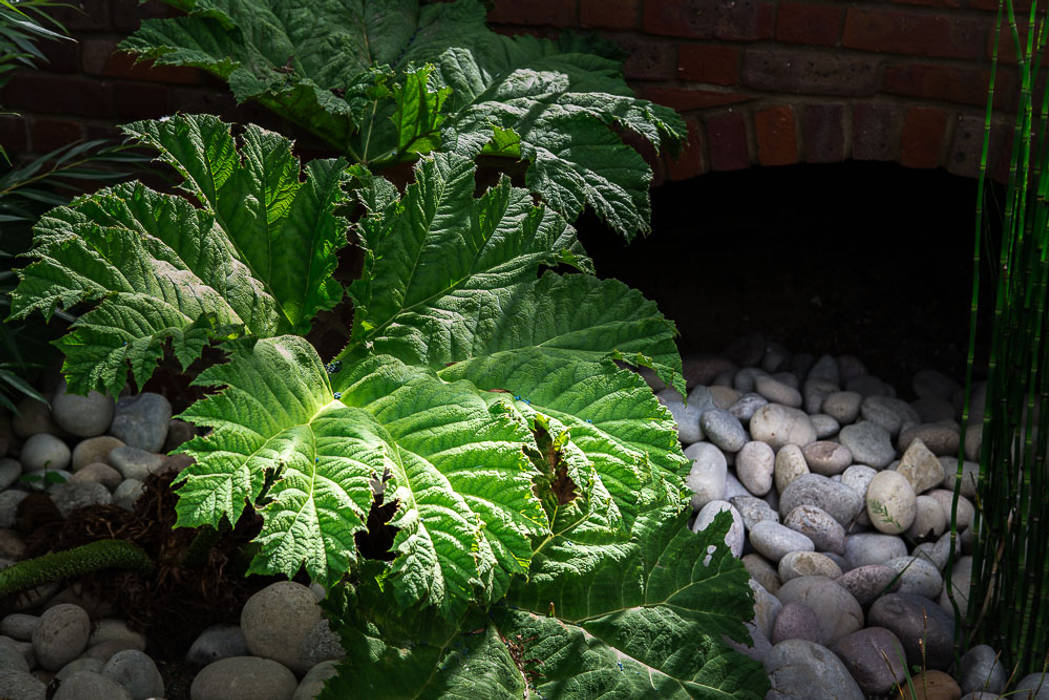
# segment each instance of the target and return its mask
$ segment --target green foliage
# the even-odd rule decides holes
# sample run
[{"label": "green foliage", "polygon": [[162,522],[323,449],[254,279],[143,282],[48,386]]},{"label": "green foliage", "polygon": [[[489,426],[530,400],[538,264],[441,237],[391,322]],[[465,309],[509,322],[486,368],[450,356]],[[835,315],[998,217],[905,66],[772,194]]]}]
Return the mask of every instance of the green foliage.
[{"label": "green foliage", "polygon": [[0,597],[48,583],[108,568],[116,568],[146,571],[153,568],[153,563],[145,552],[135,544],[122,540],[100,540],[71,549],[48,554],[32,559],[18,562],[0,571]]},{"label": "green foliage", "polygon": [[407,160],[438,149],[472,158],[482,154],[527,161],[526,185],[567,220],[573,220],[589,205],[625,238],[648,230],[650,169],[637,152],[623,143],[616,130],[631,132],[658,148],[665,144],[676,147],[686,133],[683,121],[674,111],[634,97],[621,76],[618,61],[585,52],[597,45],[577,40],[553,41],[526,36],[506,38],[485,27],[485,8],[475,0],[420,5],[418,0],[380,2],[326,0],[308,4],[275,0],[167,0],[188,13],[184,17],[148,20],[120,47],[157,63],[202,68],[228,81],[237,101],[252,99],[307,128],[355,160],[375,167]]}]

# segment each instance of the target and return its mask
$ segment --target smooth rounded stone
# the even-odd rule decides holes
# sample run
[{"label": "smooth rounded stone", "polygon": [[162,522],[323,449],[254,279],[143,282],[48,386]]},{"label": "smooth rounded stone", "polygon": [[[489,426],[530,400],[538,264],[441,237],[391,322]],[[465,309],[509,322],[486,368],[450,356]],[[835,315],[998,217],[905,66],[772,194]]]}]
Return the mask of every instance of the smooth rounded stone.
[{"label": "smooth rounded stone", "polygon": [[771,378],[791,388],[797,390],[800,385],[799,378],[789,371],[780,371],[771,375]]},{"label": "smooth rounded stone", "polygon": [[92,646],[105,642],[117,640],[126,642],[130,645],[126,648],[145,652],[147,640],[141,632],[130,629],[125,620],[113,618],[106,618],[98,620],[88,641],[88,645]]},{"label": "smooth rounded stone", "polygon": [[103,485],[110,490],[114,489],[120,484],[124,477],[118,471],[107,464],[99,462],[95,462],[87,465],[74,473],[70,478],[69,483],[98,483]]},{"label": "smooth rounded stone", "polygon": [[22,473],[22,464],[13,458],[0,458],[0,490],[6,489],[18,480]]},{"label": "smooth rounded stone", "polygon": [[71,478],[72,474],[66,470],[56,470],[46,469],[40,471],[28,472],[21,477],[24,487],[32,491],[39,491],[48,490],[60,484],[66,483]]},{"label": "smooth rounded stone", "polygon": [[916,518],[916,495],[908,480],[896,471],[886,470],[875,475],[868,486],[866,497],[867,514],[874,527],[881,532],[892,535],[907,531]]},{"label": "smooth rounded stone", "polygon": [[310,668],[299,683],[291,700],[312,700],[318,696],[324,687],[326,680],[337,675],[337,662],[333,660],[324,660]]},{"label": "smooth rounded stone", "polygon": [[900,537],[878,533],[858,533],[851,535],[847,535],[845,539],[845,551],[844,556],[849,563],[850,569],[873,564],[883,564],[892,559],[907,555],[907,545]]},{"label": "smooth rounded stone", "polygon": [[838,436],[841,443],[849,449],[857,462],[868,465],[877,469],[883,469],[893,461],[896,453],[887,430],[874,423],[864,420],[842,428]]},{"label": "smooth rounded stone", "polygon": [[693,461],[686,483],[693,494],[691,503],[694,510],[698,510],[711,501],[723,499],[726,487],[727,467],[725,456],[715,445],[707,442],[696,442],[684,450],[685,456]]},{"label": "smooth rounded stone", "polygon": [[865,420],[878,424],[894,437],[905,426],[921,424],[920,416],[905,401],[891,397],[874,395],[863,399],[860,406],[860,416]]},{"label": "smooth rounded stone", "polygon": [[[980,466],[978,462],[965,460],[962,464],[962,475],[960,491],[962,496],[971,499],[976,495],[980,472]],[[945,475],[942,481],[943,488],[953,492],[957,480],[958,462],[957,457],[951,456],[942,456],[937,459]]]},{"label": "smooth rounded stone", "polygon": [[844,552],[844,545],[845,531],[841,524],[828,513],[819,507],[807,504],[802,504],[791,510],[783,520],[784,525],[808,537],[819,551],[828,551],[840,554]]},{"label": "smooth rounded stone", "polygon": [[879,471],[867,465],[859,464],[855,464],[849,466],[842,474],[841,483],[853,489],[858,493],[865,497],[870,482]]},{"label": "smooth rounded stone", "polygon": [[70,464],[71,452],[65,442],[51,434],[43,433],[38,433],[29,437],[23,445],[20,455],[20,460],[25,472],[32,472],[45,470],[63,470]]},{"label": "smooth rounded stone", "polygon": [[740,515],[747,530],[751,530],[757,522],[766,521],[780,522],[779,514],[764,500],[753,496],[738,496],[728,499]]},{"label": "smooth rounded stone", "polygon": [[789,369],[798,379],[803,380],[807,378],[811,369],[815,365],[816,358],[813,354],[803,352],[792,355],[789,365]]},{"label": "smooth rounded stone", "polygon": [[100,674],[105,664],[101,660],[93,658],[78,658],[64,665],[54,676],[55,680],[62,681],[75,673],[82,671],[88,671]]},{"label": "smooth rounded stone", "polygon": [[736,455],[735,471],[740,481],[749,492],[756,496],[764,496],[772,487],[775,464],[775,454],[773,450],[768,444],[758,441],[750,441],[745,443]]},{"label": "smooth rounded stone", "polygon": [[782,494],[790,483],[802,476],[810,473],[801,447],[794,444],[786,444],[776,452],[773,471],[773,477],[776,488],[776,492]]},{"label": "smooth rounded stone", "polygon": [[788,639],[773,646],[765,658],[764,666],[771,686],[764,700],[797,700],[802,697],[808,700],[864,700],[863,693],[840,659],[829,649],[819,644],[803,639]]},{"label": "smooth rounded stone", "polygon": [[770,403],[758,409],[750,420],[749,427],[752,439],[768,443],[774,450],[778,450],[788,443],[803,446],[815,440],[815,429],[809,416],[796,408]]},{"label": "smooth rounded stone", "polygon": [[108,459],[109,464],[120,472],[125,479],[136,479],[144,482],[149,476],[157,471],[163,463],[162,455],[152,453],[129,445],[114,448],[109,454]]},{"label": "smooth rounded stone", "polygon": [[[950,551],[950,540],[951,534],[949,531],[945,531],[936,542],[924,542],[917,545],[912,552],[915,556],[920,556],[934,565],[938,571],[943,571],[946,566]],[[959,557],[962,549],[961,542],[961,537],[959,532],[955,545],[955,558]]]},{"label": "smooth rounded stone", "polygon": [[753,367],[745,367],[736,372],[733,378],[733,388],[742,393],[756,392],[756,379],[759,377],[768,377],[768,374],[759,368]]},{"label": "smooth rounded stone", "polygon": [[844,388],[849,391],[855,391],[865,397],[880,395],[887,396],[893,395],[890,387],[878,377],[867,374],[863,374],[844,381]]},{"label": "smooth rounded stone", "polygon": [[11,669],[3,668],[0,671],[0,697],[9,698],[16,700],[46,700],[47,685],[29,673]]},{"label": "smooth rounded stone", "polygon": [[[973,562],[972,556],[962,556],[956,560],[952,568],[950,583],[954,596],[954,601],[958,604],[961,615],[965,614],[968,603],[968,597],[971,581]],[[946,578],[944,585],[937,602],[944,611],[953,618],[954,610],[948,591]]]},{"label": "smooth rounded stone", "polygon": [[727,411],[717,408],[704,412],[700,420],[702,430],[707,439],[725,452],[737,452],[748,442],[747,434],[739,420]]},{"label": "smooth rounded stone", "polygon": [[824,440],[834,436],[839,432],[840,428],[839,422],[829,415],[820,413],[810,415],[810,419],[816,431],[817,440]]},{"label": "smooth rounded stone", "polygon": [[759,394],[751,392],[742,394],[727,410],[744,424],[748,424],[755,412],[760,408],[768,404],[767,400]]},{"label": "smooth rounded stone", "polygon": [[690,388],[699,385],[708,386],[720,374],[727,371],[735,372],[738,368],[731,360],[721,356],[704,353],[700,354],[690,354],[683,357],[682,362],[682,374]]},{"label": "smooth rounded stone", "polygon": [[58,431],[58,426],[53,421],[49,407],[45,404],[27,396],[16,405],[17,410],[11,419],[11,426],[15,435],[22,438],[28,438],[33,435],[43,433],[54,433]]},{"label": "smooth rounded stone", "polygon": [[921,439],[930,451],[939,456],[950,456],[958,453],[960,436],[960,431],[957,427],[936,423],[925,423],[903,429],[900,434],[897,443],[900,450],[905,452],[912,442],[916,439]]},{"label": "smooth rounded stone", "polygon": [[47,610],[41,615],[39,623],[32,635],[33,651],[40,666],[49,671],[56,671],[82,653],[86,647],[90,632],[90,619],[86,611],[77,605],[61,604]]},{"label": "smooth rounded stone", "polygon": [[316,623],[306,635],[300,645],[299,656],[305,666],[311,668],[317,664],[327,660],[336,660],[345,657],[346,653],[341,644],[339,637],[331,629],[327,619],[322,619]]},{"label": "smooth rounded stone", "polygon": [[740,514],[729,502],[722,500],[713,500],[704,505],[698,514],[692,527],[693,533],[699,533],[708,527],[719,513],[726,511],[731,515],[732,523],[724,538],[725,543],[735,557],[740,558],[744,544],[744,522]]},{"label": "smooth rounded stone", "polygon": [[191,645],[186,655],[186,661],[192,664],[205,665],[221,659],[247,655],[247,646],[243,631],[239,625],[213,625],[202,632]]},{"label": "smooth rounded stone", "polygon": [[19,671],[27,673],[30,671],[30,665],[21,649],[12,641],[0,639],[0,669],[6,670]]},{"label": "smooth rounded stone", "polygon": [[827,382],[836,385],[840,385],[841,378],[837,360],[830,355],[824,354],[817,359],[809,370],[806,376],[806,380],[818,380]]},{"label": "smooth rounded stone", "polygon": [[994,649],[985,643],[970,648],[961,658],[958,668],[957,679],[962,692],[967,693],[978,691],[985,691],[993,693],[1001,693],[1005,688],[1007,674]]},{"label": "smooth rounded stone", "polygon": [[814,545],[811,539],[798,532],[773,521],[765,520],[756,523],[749,533],[749,540],[755,550],[773,562],[777,562],[789,552],[808,551],[814,551]]},{"label": "smooth rounded stone", "polygon": [[0,528],[0,558],[5,558],[13,560],[17,560],[23,558],[25,550],[25,544],[16,531],[6,528]]},{"label": "smooth rounded stone", "polygon": [[[968,528],[972,523],[975,513],[974,507],[971,501],[963,495],[959,495],[956,515],[957,527],[958,531]],[[943,509],[949,527],[953,500],[953,492],[946,489],[936,489],[925,494],[937,500]]]},{"label": "smooth rounded stone", "polygon": [[71,674],[64,679],[53,696],[53,700],[93,700],[103,698],[107,700],[133,700],[132,695],[122,686],[115,681],[95,672],[83,670]]},{"label": "smooth rounded stone", "polygon": [[787,554],[780,559],[778,569],[779,578],[783,582],[803,576],[823,576],[834,579],[842,575],[842,569],[831,559],[822,553],[803,551],[795,551]]},{"label": "smooth rounded stone", "polygon": [[729,647],[745,656],[763,664],[768,652],[771,648],[771,644],[754,622],[749,620],[742,623],[749,638],[749,645],[732,639],[727,635],[722,635],[722,641]]},{"label": "smooth rounded stone", "polygon": [[910,403],[911,408],[918,414],[920,423],[936,423],[943,420],[952,419],[955,417],[955,410],[951,401],[945,399],[934,397],[918,398]]},{"label": "smooth rounded stone", "polygon": [[62,380],[51,403],[52,418],[62,429],[75,436],[86,438],[103,434],[109,427],[114,416],[115,404],[113,399],[96,391],[91,391],[85,397],[67,393],[67,383]]},{"label": "smooth rounded stone", "polygon": [[851,424],[858,418],[863,397],[859,393],[850,391],[835,391],[826,396],[820,408],[821,413],[828,415],[843,425]]},{"label": "smooth rounded stone", "polygon": [[846,383],[856,377],[867,375],[868,371],[864,363],[858,357],[848,354],[844,354],[837,358],[841,380],[842,383]]},{"label": "smooth rounded stone", "polygon": [[907,478],[917,495],[939,486],[944,482],[945,474],[944,464],[927,447],[921,439],[915,439],[903,454],[895,470]]},{"label": "smooth rounded stone", "polygon": [[1049,700],[1049,673],[1032,673],[1021,679],[1016,685],[1012,696],[1013,700]]},{"label": "smooth rounded stone", "polygon": [[767,372],[776,372],[788,364],[792,356],[791,352],[784,346],[780,343],[773,341],[768,341],[765,351],[760,362],[760,367]]},{"label": "smooth rounded stone", "polygon": [[825,381],[808,379],[803,386],[803,407],[806,413],[813,414],[821,412],[822,405],[827,396],[839,390],[838,385]]},{"label": "smooth rounded stone", "polygon": [[821,475],[805,474],[798,477],[787,486],[780,495],[779,511],[782,517],[800,505],[814,505],[827,512],[844,527],[848,527],[864,507],[864,497],[849,487]]},{"label": "smooth rounded stone", "polygon": [[772,595],[776,595],[781,584],[777,571],[767,559],[756,553],[750,553],[743,556],[741,560],[751,577],[754,579]]},{"label": "smooth rounded stone", "polygon": [[[114,614],[114,608],[111,599],[98,596],[85,590],[80,583],[75,581],[60,590],[49,600],[44,604],[44,610],[64,603],[76,605],[84,609],[92,620],[109,617]],[[89,647],[92,640],[89,636]]]},{"label": "smooth rounded stone", "polygon": [[170,419],[167,435],[161,451],[166,453],[172,451],[191,439],[196,436],[195,427],[190,423],[176,418]]},{"label": "smooth rounded stone", "polygon": [[738,496],[752,496],[749,490],[745,488],[742,484],[730,470],[726,475],[726,486],[724,495],[722,500],[726,500],[731,502],[731,499]]},{"label": "smooth rounded stone", "polygon": [[791,407],[798,408],[802,406],[802,396],[798,390],[776,379],[766,376],[757,376],[754,381],[754,390],[769,401]]},{"label": "smooth rounded stone", "polygon": [[136,479],[126,479],[112,492],[112,503],[126,510],[130,511],[134,510],[135,503],[144,491],[144,483]]},{"label": "smooth rounded stone", "polygon": [[948,400],[961,388],[957,381],[936,370],[930,369],[924,369],[917,371],[912,379],[912,387],[914,394],[920,398],[933,397]]},{"label": "smooth rounded stone", "polygon": [[907,671],[902,659],[903,651],[900,641],[892,631],[882,627],[868,627],[845,636],[837,641],[831,648],[841,659],[848,670],[863,691],[869,695],[880,695],[889,693],[896,688],[899,683],[903,682]]},{"label": "smooth rounded stone", "polygon": [[829,476],[842,473],[853,461],[853,456],[848,446],[828,441],[818,440],[805,445],[802,449],[809,470],[813,473]]},{"label": "smooth rounded stone", "polygon": [[39,624],[40,616],[21,613],[11,613],[0,620],[0,635],[4,635],[20,641],[31,641],[32,632]]},{"label": "smooth rounded stone", "polygon": [[699,424],[701,413],[695,406],[684,401],[674,388],[669,388],[656,395],[657,399],[670,411],[676,424],[679,441],[686,445],[697,442],[703,439],[703,434]]},{"label": "smooth rounded stone", "polygon": [[978,462],[980,458],[980,454],[982,447],[982,426],[979,424],[970,424],[966,430],[964,438],[964,449],[965,459],[969,461]]},{"label": "smooth rounded stone", "polygon": [[787,603],[780,611],[773,625],[771,640],[773,645],[788,639],[802,639],[819,644],[822,638],[817,615],[812,609],[805,605],[797,603]]},{"label": "smooth rounded stone", "polygon": [[707,411],[717,408],[713,395],[709,388],[705,386],[694,386],[688,393],[686,399],[686,403],[695,410],[697,416],[697,420]]},{"label": "smooth rounded stone", "polygon": [[900,574],[898,593],[917,595],[933,600],[938,596],[943,586],[943,579],[935,565],[921,557],[913,556],[903,556],[886,561],[885,565]]},{"label": "smooth rounded stone", "polygon": [[753,594],[754,602],[754,614],[753,621],[762,635],[767,639],[771,638],[774,622],[782,607],[781,601],[761,586],[755,579],[751,578],[747,580]]},{"label": "smooth rounded stone", "polygon": [[933,669],[918,672],[912,677],[911,683],[916,693],[906,700],[959,700],[962,694],[959,686],[951,676],[941,671]]},{"label": "smooth rounded stone", "polygon": [[719,372],[711,382],[710,386],[723,386],[731,388],[734,386],[734,379],[737,369],[730,369]]},{"label": "smooth rounded stone", "polygon": [[924,652],[924,667],[940,670],[948,668],[953,660],[953,639],[954,629],[953,618],[935,603],[921,596],[899,593],[889,593],[875,600],[868,613],[868,623],[872,626],[879,626],[887,628],[896,634],[903,645],[909,665],[923,665],[923,651],[919,642],[923,640]]},{"label": "smooth rounded stone", "polygon": [[112,450],[125,444],[124,442],[112,436],[104,435],[81,440],[72,451],[72,468],[75,473],[89,464],[98,462],[107,463],[108,457]]},{"label": "smooth rounded stone", "polygon": [[938,500],[930,496],[919,495],[916,500],[916,516],[907,534],[913,539],[920,539],[931,535],[938,536],[944,533],[947,523],[944,511]]},{"label": "smooth rounded stone", "polygon": [[308,668],[297,655],[304,637],[322,617],[316,598],[307,586],[288,581],[281,581],[273,584],[257,592],[249,598],[241,612],[241,625],[249,652],[253,655],[275,660],[294,670],[304,671]]},{"label": "smooth rounded stone", "polygon": [[119,398],[116,404],[114,416],[109,430],[110,434],[124,441],[127,445],[151,452],[158,452],[163,448],[172,414],[172,407],[164,396],[150,392],[144,392],[138,395]]},{"label": "smooth rounded stone", "polygon": [[818,614],[823,644],[831,644],[838,639],[863,627],[864,617],[862,608],[849,592],[830,578],[825,576],[802,576],[783,582],[777,595],[778,599],[784,604],[794,602],[807,605]]},{"label": "smooth rounded stone", "polygon": [[95,505],[106,505],[112,503],[112,496],[108,488],[101,483],[79,482],[57,484],[49,490],[50,497],[64,518],[68,518],[71,513],[79,509]]},{"label": "smooth rounded stone", "polygon": [[899,585],[896,569],[880,564],[870,564],[851,569],[837,578],[836,582],[848,591],[864,608],[884,593],[898,591]]},{"label": "smooth rounded stone", "polygon": [[191,684],[190,693],[191,700],[291,700],[298,685],[294,674],[286,667],[271,659],[252,656],[239,656],[219,660],[208,665],[198,673]]},{"label": "smooth rounded stone", "polygon": [[142,651],[130,649],[115,653],[105,664],[100,674],[117,683],[127,690],[134,700],[144,700],[151,697],[159,697],[164,695],[164,681],[153,659]]},{"label": "smooth rounded stone", "polygon": [[1004,696],[994,693],[983,691],[973,691],[962,696],[961,700],[1007,700]]}]

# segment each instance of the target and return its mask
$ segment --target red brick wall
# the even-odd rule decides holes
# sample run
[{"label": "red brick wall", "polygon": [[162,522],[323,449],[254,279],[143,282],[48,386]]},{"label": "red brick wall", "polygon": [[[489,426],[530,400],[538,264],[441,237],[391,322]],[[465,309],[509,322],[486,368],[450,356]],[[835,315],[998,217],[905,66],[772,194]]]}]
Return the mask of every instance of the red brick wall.
[{"label": "red brick wall", "polygon": [[[827,0],[498,0],[488,19],[502,31],[545,33],[569,27],[598,32],[631,52],[624,69],[639,95],[682,111],[689,126],[690,143],[679,159],[654,163],[657,179],[685,179],[705,172],[797,163],[827,163],[850,159],[894,161],[913,168],[944,168],[959,175],[976,175],[983,135],[983,118],[996,0],[855,0],[846,3]],[[236,106],[222,82],[194,70],[133,66],[127,57],[111,55],[118,41],[137,26],[140,16],[161,16],[169,11],[157,2],[139,7],[136,0],[84,0],[85,13],[62,10],[59,18],[74,32],[79,42],[47,42],[41,46],[51,60],[41,71],[20,71],[3,92],[2,105],[19,116],[0,116],[0,141],[14,153],[43,152],[77,139],[113,135],[115,124],[177,111],[212,111],[232,120],[250,120],[302,135],[255,105]],[[1015,70],[999,72],[1001,123],[1015,106]],[[991,167],[1004,174],[1006,139],[996,139]]]}]

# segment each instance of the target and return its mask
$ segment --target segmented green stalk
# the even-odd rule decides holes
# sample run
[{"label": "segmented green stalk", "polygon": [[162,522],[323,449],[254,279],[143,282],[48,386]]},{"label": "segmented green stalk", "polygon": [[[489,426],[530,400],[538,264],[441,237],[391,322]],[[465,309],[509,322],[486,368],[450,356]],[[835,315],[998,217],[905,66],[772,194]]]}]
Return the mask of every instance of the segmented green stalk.
[{"label": "segmented green stalk", "polygon": [[0,571],[0,595],[6,595],[51,582],[108,568],[115,568],[146,571],[153,569],[153,563],[147,554],[138,546],[125,540],[110,539],[97,541],[68,550],[48,554],[20,562]]}]

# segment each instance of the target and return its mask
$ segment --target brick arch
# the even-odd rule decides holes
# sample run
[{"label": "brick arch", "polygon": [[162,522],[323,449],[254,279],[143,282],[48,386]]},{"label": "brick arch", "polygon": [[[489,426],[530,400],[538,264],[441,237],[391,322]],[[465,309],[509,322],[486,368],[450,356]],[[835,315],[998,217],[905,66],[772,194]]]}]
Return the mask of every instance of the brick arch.
[{"label": "brick arch", "polygon": [[[954,174],[973,177],[978,173],[997,0],[856,0],[846,3],[824,0],[496,0],[488,19],[502,31],[542,33],[566,29],[593,31],[616,43],[629,54],[625,64],[626,77],[641,96],[676,109],[687,117],[690,145],[679,158],[657,160],[650,155],[657,181],[687,179],[707,172],[802,163],[833,163],[850,159],[895,162],[910,168],[943,168]],[[1004,179],[1008,164],[1008,144],[996,134],[1008,133],[1018,85],[1010,41],[1003,44],[990,167],[995,179]]]}]

